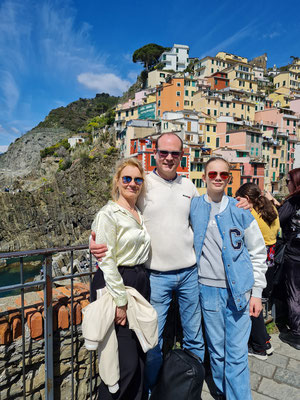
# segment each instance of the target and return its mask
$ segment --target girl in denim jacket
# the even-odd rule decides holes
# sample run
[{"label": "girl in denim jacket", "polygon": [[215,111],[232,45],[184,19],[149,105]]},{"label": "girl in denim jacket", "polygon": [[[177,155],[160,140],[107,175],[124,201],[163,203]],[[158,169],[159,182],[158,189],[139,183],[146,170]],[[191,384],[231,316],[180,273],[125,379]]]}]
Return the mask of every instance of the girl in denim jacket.
[{"label": "girl in denim jacket", "polygon": [[219,393],[219,398],[247,400],[251,398],[250,377],[248,365],[248,342],[251,326],[250,315],[258,316],[262,310],[261,295],[263,289],[266,285],[265,274],[267,268],[266,261],[266,251],[263,237],[257,223],[249,211],[236,207],[237,200],[227,196],[224,192],[230,178],[230,166],[227,161],[219,157],[213,157],[206,164],[203,179],[207,185],[207,195],[192,199],[190,218],[194,233],[194,244],[197,258],[198,268],[200,297],[208,349],[210,356],[212,374]]}]

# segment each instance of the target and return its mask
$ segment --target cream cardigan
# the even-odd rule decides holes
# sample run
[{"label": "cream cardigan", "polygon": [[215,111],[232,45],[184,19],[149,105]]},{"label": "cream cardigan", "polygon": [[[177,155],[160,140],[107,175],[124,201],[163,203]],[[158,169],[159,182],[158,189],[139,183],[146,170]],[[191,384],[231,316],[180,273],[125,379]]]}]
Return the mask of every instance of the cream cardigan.
[{"label": "cream cardigan", "polygon": [[[97,295],[98,299],[83,309],[83,319],[82,330],[85,341],[85,347],[89,350],[98,350],[99,373],[101,380],[108,386],[110,393],[115,393],[119,388],[118,382],[120,377],[117,339],[114,327],[115,311],[116,305],[110,293],[105,288],[97,290]],[[125,286],[128,301],[127,308],[127,317],[130,329],[135,332],[144,352],[146,352],[156,346],[158,342],[158,337],[157,314],[155,310],[147,300],[135,289],[131,287]]]}]

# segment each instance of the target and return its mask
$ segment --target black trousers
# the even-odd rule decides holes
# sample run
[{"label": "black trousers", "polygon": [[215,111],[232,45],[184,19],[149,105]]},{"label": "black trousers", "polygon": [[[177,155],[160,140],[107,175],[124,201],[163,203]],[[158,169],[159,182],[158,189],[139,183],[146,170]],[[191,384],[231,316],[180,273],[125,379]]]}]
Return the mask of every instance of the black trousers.
[{"label": "black trousers", "polygon": [[284,262],[285,279],[287,298],[287,302],[289,318],[289,325],[291,330],[293,334],[300,336],[300,261],[295,261],[287,257]]},{"label": "black trousers", "polygon": [[266,342],[270,340],[271,337],[269,335],[266,330],[265,323],[264,324],[263,310],[258,317],[255,317],[251,316],[251,320],[252,324],[250,336],[249,341],[249,343],[251,346],[255,351],[259,351],[266,350]]},{"label": "black trousers", "polygon": [[[111,394],[105,384],[101,382],[98,392],[98,400],[140,400],[143,398],[144,382],[144,368],[146,355],[143,351],[137,338],[135,333],[129,328],[127,323],[125,326],[115,325],[118,344],[120,373],[119,388],[118,393]],[[119,266],[119,271],[123,279],[124,285],[133,287],[137,290],[149,301],[150,295],[150,284],[148,275],[143,265],[132,267]],[[102,271],[98,269],[92,282],[91,293],[91,302],[97,299],[96,290],[105,287],[105,283]]]}]

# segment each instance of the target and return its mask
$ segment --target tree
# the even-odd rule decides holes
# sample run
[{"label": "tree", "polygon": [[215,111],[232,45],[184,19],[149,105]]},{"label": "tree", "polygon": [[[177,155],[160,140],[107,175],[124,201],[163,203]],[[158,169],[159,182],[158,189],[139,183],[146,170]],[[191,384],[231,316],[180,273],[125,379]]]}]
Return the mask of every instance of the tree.
[{"label": "tree", "polygon": [[153,43],[150,43],[136,50],[133,54],[133,55],[132,59],[134,63],[139,62],[141,62],[144,66],[144,67],[147,71],[157,63],[160,56],[164,51],[166,51],[170,50],[170,48],[161,46]]}]

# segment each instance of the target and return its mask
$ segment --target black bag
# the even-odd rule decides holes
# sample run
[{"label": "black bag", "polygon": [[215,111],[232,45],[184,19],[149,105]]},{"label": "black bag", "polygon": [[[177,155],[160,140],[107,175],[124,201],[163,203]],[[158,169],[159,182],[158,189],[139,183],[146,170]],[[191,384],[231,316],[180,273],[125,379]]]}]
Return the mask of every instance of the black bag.
[{"label": "black bag", "polygon": [[201,399],[201,395],[205,373],[204,366],[197,356],[185,349],[176,349],[169,351],[164,360],[159,376],[158,381],[152,392],[150,400],[197,400]]},{"label": "black bag", "polygon": [[284,255],[286,246],[287,246],[287,242],[282,239],[284,238],[277,237],[277,240],[275,245],[275,249],[274,262],[279,265],[283,263],[284,259]]}]

